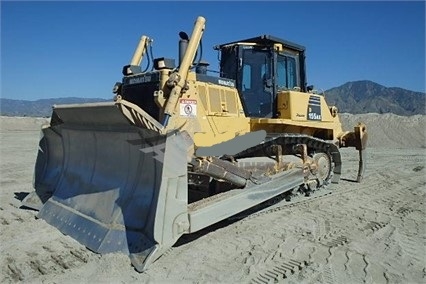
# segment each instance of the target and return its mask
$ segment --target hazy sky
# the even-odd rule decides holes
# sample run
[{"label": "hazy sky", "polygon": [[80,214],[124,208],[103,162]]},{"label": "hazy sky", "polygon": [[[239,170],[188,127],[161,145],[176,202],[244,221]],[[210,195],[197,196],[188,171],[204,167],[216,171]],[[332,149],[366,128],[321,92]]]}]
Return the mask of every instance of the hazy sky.
[{"label": "hazy sky", "polygon": [[183,30],[190,34],[196,17],[202,14],[206,19],[206,28],[203,39],[203,57],[211,64],[210,69],[218,69],[217,52],[212,49],[214,45],[265,34],[269,34],[306,46],[308,83],[325,90],[339,86],[349,81],[371,80],[387,87],[397,87],[425,92],[425,1],[386,2],[356,1],[313,2],[301,1],[235,1],[191,1],[157,2],[143,1],[117,2],[108,1],[68,2],[57,1],[45,2],[15,2],[1,1],[1,98],[34,100],[44,98],[71,97],[112,98],[112,85],[122,79],[122,66],[129,63],[140,36],[144,34],[154,39],[153,52],[155,57],[177,57],[178,33]]}]

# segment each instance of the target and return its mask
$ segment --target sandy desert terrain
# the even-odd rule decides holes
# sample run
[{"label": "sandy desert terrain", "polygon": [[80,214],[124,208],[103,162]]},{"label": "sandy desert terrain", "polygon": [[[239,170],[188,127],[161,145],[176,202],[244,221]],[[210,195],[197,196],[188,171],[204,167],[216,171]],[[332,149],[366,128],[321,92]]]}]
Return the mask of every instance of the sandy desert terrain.
[{"label": "sandy desert terrain", "polygon": [[343,125],[348,131],[360,120],[367,124],[369,133],[368,165],[363,183],[352,182],[356,175],[358,156],[354,150],[342,149],[343,169],[342,180],[339,184],[330,186],[334,194],[299,203],[286,206],[284,201],[249,216],[234,217],[197,234],[185,236],[169,251],[159,259],[144,273],[138,273],[132,267],[128,256],[117,254],[98,255],[90,251],[73,239],[64,235],[41,219],[36,218],[36,211],[21,208],[21,199],[32,190],[33,169],[37,151],[40,125],[47,119],[1,117],[0,143],[0,231],[1,283],[186,283],[426,283],[426,134],[426,116],[402,117],[390,114],[374,114],[358,115],[342,114]]}]

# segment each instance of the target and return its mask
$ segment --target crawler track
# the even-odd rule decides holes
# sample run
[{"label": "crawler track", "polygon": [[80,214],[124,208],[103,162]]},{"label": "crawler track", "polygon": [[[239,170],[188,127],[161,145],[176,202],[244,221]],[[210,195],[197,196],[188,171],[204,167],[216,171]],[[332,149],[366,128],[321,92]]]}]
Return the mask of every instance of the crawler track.
[{"label": "crawler track", "polygon": [[338,147],[330,141],[326,141],[321,139],[306,135],[296,134],[278,134],[274,135],[270,135],[268,140],[264,143],[251,148],[237,154],[233,158],[243,158],[255,156],[269,156],[267,149],[273,145],[281,145],[286,152],[294,154],[294,146],[301,144],[307,145],[308,154],[311,156],[316,153],[324,153],[330,157],[330,173],[327,179],[319,186],[315,190],[301,191],[296,189],[292,192],[287,192],[234,216],[229,218],[229,220],[239,220],[247,218],[253,218],[257,216],[284,209],[289,206],[299,203],[308,202],[313,199],[317,199],[326,196],[335,194],[340,192],[333,191],[327,188],[330,182],[336,183],[340,180],[341,170],[341,156]]},{"label": "crawler track", "polygon": [[336,145],[329,141],[307,135],[286,133],[284,134],[270,134],[265,142],[256,146],[250,148],[235,155],[234,158],[244,158],[258,156],[269,156],[267,149],[274,145],[278,145],[282,146],[284,154],[295,154],[294,145],[305,144],[307,147],[308,154],[319,153],[325,153],[330,156],[333,167],[333,173],[332,182],[338,182],[341,174],[341,166],[342,164],[340,152]]}]

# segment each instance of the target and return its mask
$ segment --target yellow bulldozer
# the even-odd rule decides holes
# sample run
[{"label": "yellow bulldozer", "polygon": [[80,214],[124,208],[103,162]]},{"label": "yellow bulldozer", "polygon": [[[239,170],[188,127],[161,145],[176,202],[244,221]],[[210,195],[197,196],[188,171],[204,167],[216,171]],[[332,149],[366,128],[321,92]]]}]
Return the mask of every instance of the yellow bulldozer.
[{"label": "yellow bulldozer", "polygon": [[[34,173],[34,191],[23,200],[23,205],[39,210],[37,216],[97,253],[121,252],[128,254],[135,269],[141,272],[175,244],[182,235],[192,233],[282,195],[288,200],[295,196],[306,198],[340,179],[342,162],[339,147],[353,147],[359,151],[359,168],[357,182],[361,181],[365,166],[364,151],[367,140],[366,126],[360,122],[352,131],[343,131],[336,106],[328,106],[324,96],[306,84],[305,47],[270,35],[265,35],[214,46],[220,56],[220,70],[212,75],[207,63],[202,60],[202,37],[205,27],[205,19],[200,16],[196,21],[191,36],[181,31],[178,46],[178,63],[169,58],[151,58],[152,39],[142,36],[129,65],[123,67],[123,79],[113,87],[114,99],[106,102],[54,106],[50,124],[43,126]],[[153,67],[142,70],[141,63],[146,57]]]}]

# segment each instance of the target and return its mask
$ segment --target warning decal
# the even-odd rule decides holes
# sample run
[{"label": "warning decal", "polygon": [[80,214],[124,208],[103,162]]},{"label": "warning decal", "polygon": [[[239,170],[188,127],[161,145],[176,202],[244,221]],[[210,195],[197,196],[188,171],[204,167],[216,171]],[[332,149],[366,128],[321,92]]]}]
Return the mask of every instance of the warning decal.
[{"label": "warning decal", "polygon": [[196,100],[188,99],[180,99],[179,104],[180,102],[180,114],[181,116],[190,117],[195,117],[197,114],[197,102]]}]

